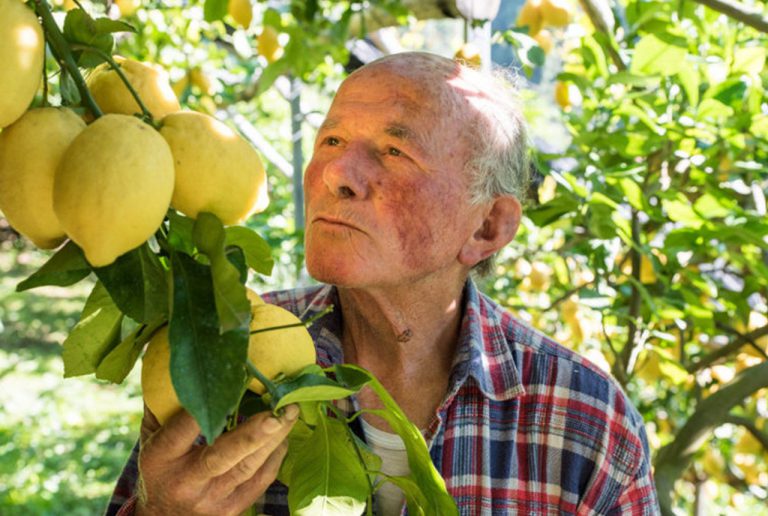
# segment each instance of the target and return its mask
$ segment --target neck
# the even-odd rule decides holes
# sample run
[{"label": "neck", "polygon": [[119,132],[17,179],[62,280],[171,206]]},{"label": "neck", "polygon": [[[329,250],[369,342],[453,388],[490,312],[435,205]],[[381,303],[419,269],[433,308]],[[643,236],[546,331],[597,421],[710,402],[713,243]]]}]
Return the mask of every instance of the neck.
[{"label": "neck", "polygon": [[[412,421],[422,428],[426,428],[434,416],[434,412],[446,393],[461,322],[461,302],[465,276],[455,281],[422,285],[412,284],[405,288],[368,288],[364,289],[338,288],[343,320],[343,341],[344,361],[359,365],[374,374],[400,405]],[[359,397],[362,408],[380,408],[378,401],[368,393],[363,392]],[[365,416],[375,426],[386,429],[386,425],[374,417]]]}]

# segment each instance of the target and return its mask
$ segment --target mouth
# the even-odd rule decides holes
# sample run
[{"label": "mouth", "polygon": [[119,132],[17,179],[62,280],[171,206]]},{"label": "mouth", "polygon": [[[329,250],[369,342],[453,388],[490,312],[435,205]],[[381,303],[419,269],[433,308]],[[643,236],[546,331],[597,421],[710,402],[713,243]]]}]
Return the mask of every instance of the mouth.
[{"label": "mouth", "polygon": [[332,227],[353,229],[358,231],[362,231],[359,227],[343,219],[331,216],[325,215],[319,215],[314,217],[312,221],[313,224],[318,224]]}]

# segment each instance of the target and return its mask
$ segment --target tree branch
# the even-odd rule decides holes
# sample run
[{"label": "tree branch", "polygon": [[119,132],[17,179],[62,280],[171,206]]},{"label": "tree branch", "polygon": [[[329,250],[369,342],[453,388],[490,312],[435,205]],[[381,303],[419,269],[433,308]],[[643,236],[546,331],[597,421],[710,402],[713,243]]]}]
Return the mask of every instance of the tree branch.
[{"label": "tree branch", "polygon": [[750,344],[765,356],[765,352],[755,343],[758,339],[768,334],[768,325],[754,330],[746,334],[742,334],[729,326],[718,324],[718,327],[725,329],[737,335],[737,336],[732,342],[704,356],[686,368],[690,373],[694,373],[705,368],[736,351],[746,344]]},{"label": "tree branch", "polygon": [[745,417],[732,414],[727,417],[725,422],[731,423],[737,425],[742,426],[753,435],[766,451],[768,451],[768,434],[760,430],[753,421]]},{"label": "tree branch", "polygon": [[763,33],[768,33],[768,21],[758,9],[753,9],[738,2],[725,0],[693,0],[696,2],[728,16],[734,19],[754,28]]},{"label": "tree branch", "polygon": [[674,483],[688,466],[693,455],[712,431],[728,420],[730,411],[747,396],[762,388],[768,387],[768,361],[743,370],[734,380],[699,403],[694,413],[677,433],[674,441],[660,449],[654,462],[656,483],[662,514],[672,515],[672,502],[674,491]]}]

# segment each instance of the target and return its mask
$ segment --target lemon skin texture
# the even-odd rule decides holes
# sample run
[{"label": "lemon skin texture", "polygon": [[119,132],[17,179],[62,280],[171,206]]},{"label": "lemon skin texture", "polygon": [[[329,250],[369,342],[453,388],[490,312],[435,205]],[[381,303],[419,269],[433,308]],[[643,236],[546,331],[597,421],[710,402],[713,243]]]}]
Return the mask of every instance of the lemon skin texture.
[{"label": "lemon skin texture", "polygon": [[[249,341],[248,358],[264,376],[270,379],[274,379],[281,374],[292,376],[308,365],[314,364],[316,360],[316,353],[313,341],[306,328],[295,315],[279,306],[266,303],[252,306],[252,312],[251,331],[294,324],[301,324],[290,328],[285,328],[251,334]],[[264,385],[256,379],[252,379],[249,385],[249,389],[258,394],[263,394],[266,390]]]},{"label": "lemon skin texture", "polygon": [[182,408],[181,404],[173,386],[170,373],[170,349],[168,335],[168,326],[166,325],[157,331],[152,337],[146,348],[142,363],[141,378],[142,395],[146,405],[161,425]]},{"label": "lemon skin texture", "polygon": [[0,97],[0,127],[6,127],[18,119],[28,108],[41,82],[43,70],[44,54],[44,41],[43,32],[34,12],[19,0],[0,0],[0,73],[0,83],[2,90]]},{"label": "lemon skin texture", "polygon": [[[166,71],[157,66],[116,56],[115,60],[154,118],[159,119],[170,113],[180,110],[180,104],[171,86],[169,77]],[[94,69],[87,79],[87,84],[95,101],[104,113],[113,113],[130,115],[142,113],[140,107],[117,73],[107,63],[103,63]]]},{"label": "lemon skin texture", "polygon": [[245,139],[225,124],[206,114],[189,111],[183,111],[168,115],[163,120],[160,132],[170,147],[174,159],[176,179],[171,206],[193,219],[201,212],[209,212],[214,214],[226,225],[238,224],[252,214],[262,211],[268,203],[266,174],[258,153]]},{"label": "lemon skin texture", "polygon": [[141,245],[158,229],[168,209],[174,185],[173,160],[169,148],[157,131],[147,124],[132,116],[116,114],[107,114],[98,119],[81,132],[66,151],[55,173],[53,199],[54,210],[67,235],[82,248],[89,263],[96,267],[109,265],[119,256]]},{"label": "lemon skin texture", "polygon": [[8,220],[10,225],[40,248],[49,249],[56,247],[67,237],[53,210],[53,187],[55,171],[65,151],[78,134],[87,126],[78,115],[69,109],[47,107],[29,110],[19,119],[0,133],[0,208]]}]

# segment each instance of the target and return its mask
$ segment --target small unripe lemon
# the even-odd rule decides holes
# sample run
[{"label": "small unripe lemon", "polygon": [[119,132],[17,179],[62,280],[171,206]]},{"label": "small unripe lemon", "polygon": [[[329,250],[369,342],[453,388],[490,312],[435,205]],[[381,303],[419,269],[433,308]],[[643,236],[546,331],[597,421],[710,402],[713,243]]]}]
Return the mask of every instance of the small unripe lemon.
[{"label": "small unripe lemon", "polygon": [[45,249],[54,248],[67,237],[53,210],[53,193],[54,175],[64,153],[72,141],[86,126],[82,119],[70,109],[46,107],[29,110],[18,120],[0,133],[0,208],[12,226],[39,247]]},{"label": "small unripe lemon", "polygon": [[557,81],[555,84],[555,88],[554,92],[555,100],[559,106],[565,110],[570,109],[571,105],[569,86],[567,82]]},{"label": "small unripe lemon", "polygon": [[271,26],[265,25],[262,30],[257,39],[257,53],[265,57],[268,63],[272,63],[276,61],[281,57],[283,50],[278,39],[278,32]]},{"label": "small unripe lemon", "polygon": [[229,0],[228,7],[228,12],[235,22],[243,28],[246,29],[250,27],[253,15],[252,7],[249,0]]},{"label": "small unripe lemon", "polygon": [[0,0],[0,72],[0,83],[2,90],[0,97],[0,127],[6,127],[19,118],[28,108],[41,82],[43,69],[45,43],[42,29],[34,12],[19,0]]},{"label": "small unripe lemon", "polygon": [[55,174],[53,198],[55,213],[68,236],[82,248],[89,263],[97,267],[109,265],[119,256],[141,245],[158,229],[168,209],[174,185],[173,158],[167,144],[156,130],[131,115],[109,114],[99,118],[80,133],[66,151]]},{"label": "small unripe lemon", "polygon": [[259,155],[247,141],[225,124],[206,114],[184,110],[164,117],[160,131],[170,147],[175,163],[175,184],[172,202],[173,207],[190,217],[196,218],[198,213],[204,211],[213,213],[226,225],[239,223],[251,214],[264,210],[268,203],[266,175]]},{"label": "small unripe lemon", "polygon": [[[313,341],[306,328],[294,314],[276,305],[264,303],[252,306],[252,312],[251,331],[283,326],[296,325],[292,327],[252,333],[249,341],[248,358],[264,376],[270,379],[274,379],[281,374],[288,376],[294,375],[306,366],[316,363],[316,353]],[[248,388],[261,395],[265,390],[264,384],[253,378]]]},{"label": "small unripe lemon", "polygon": [[[115,60],[120,66],[122,71],[147,108],[155,119],[159,119],[170,113],[180,110],[180,104],[170,84],[170,80],[167,72],[157,66],[115,56]],[[139,105],[115,70],[111,69],[108,63],[103,63],[94,69],[87,79],[87,84],[95,101],[104,113],[115,113],[129,115],[141,113]]]}]

